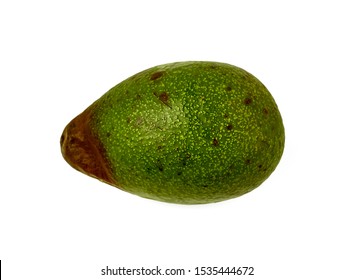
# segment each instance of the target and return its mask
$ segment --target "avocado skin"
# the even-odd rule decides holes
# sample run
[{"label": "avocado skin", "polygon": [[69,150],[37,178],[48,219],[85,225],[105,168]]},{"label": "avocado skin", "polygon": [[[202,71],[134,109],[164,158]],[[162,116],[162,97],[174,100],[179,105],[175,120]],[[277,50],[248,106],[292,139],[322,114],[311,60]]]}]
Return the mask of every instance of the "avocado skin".
[{"label": "avocado skin", "polygon": [[68,124],[61,137],[61,148],[64,157],[69,164],[80,171],[123,190],[143,197],[171,203],[188,204],[199,204],[217,202],[237,197],[249,192],[257,187],[269,177],[279,163],[284,149],[285,139],[284,127],[280,113],[274,99],[264,85],[255,77],[241,68],[225,63],[202,61],[190,61],[159,65],[136,74],[115,86]]}]

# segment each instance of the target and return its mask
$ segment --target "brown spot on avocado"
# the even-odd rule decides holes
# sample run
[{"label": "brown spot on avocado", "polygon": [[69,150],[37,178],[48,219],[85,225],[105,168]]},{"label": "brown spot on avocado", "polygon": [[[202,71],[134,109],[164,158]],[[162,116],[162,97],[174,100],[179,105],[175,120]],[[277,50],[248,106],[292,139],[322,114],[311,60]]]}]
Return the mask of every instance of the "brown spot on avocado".
[{"label": "brown spot on avocado", "polygon": [[232,87],[228,85],[225,89],[227,90],[225,91],[231,91],[232,89]]},{"label": "brown spot on avocado", "polygon": [[186,153],[185,155],[186,156],[181,159],[182,161],[182,165],[185,166],[187,165],[187,161],[191,158],[191,154],[190,153]]},{"label": "brown spot on avocado", "polygon": [[163,76],[164,75],[164,71],[160,71],[153,73],[150,78],[150,80],[156,80]]},{"label": "brown spot on avocado", "polygon": [[244,103],[245,105],[249,105],[253,102],[252,98],[248,97],[244,99]]},{"label": "brown spot on avocado", "polygon": [[169,98],[167,93],[165,92],[164,92],[159,95],[159,99],[164,103],[166,104],[167,103]]},{"label": "brown spot on avocado", "polygon": [[169,102],[169,96],[167,92],[163,92],[159,94],[155,92],[153,94],[165,105],[172,109],[173,108],[169,105],[168,100]]},{"label": "brown spot on avocado", "polygon": [[118,183],[113,177],[111,167],[110,167],[106,158],[106,152],[99,140],[92,132],[91,127],[91,119],[92,117],[90,107],[89,108],[72,120],[64,130],[60,141],[62,153],[66,161],[74,168],[88,175],[101,180],[112,185],[117,185]]},{"label": "brown spot on avocado", "polygon": [[232,124],[228,124],[226,128],[228,129],[226,130],[230,130],[229,131],[233,129],[233,125]]},{"label": "brown spot on avocado", "polygon": [[163,172],[164,171],[164,167],[160,159],[158,159],[156,165],[158,167],[159,171]]},{"label": "brown spot on avocado", "polygon": [[213,146],[217,147],[215,146],[219,146],[219,142],[215,137],[213,140],[213,144],[212,142]]}]

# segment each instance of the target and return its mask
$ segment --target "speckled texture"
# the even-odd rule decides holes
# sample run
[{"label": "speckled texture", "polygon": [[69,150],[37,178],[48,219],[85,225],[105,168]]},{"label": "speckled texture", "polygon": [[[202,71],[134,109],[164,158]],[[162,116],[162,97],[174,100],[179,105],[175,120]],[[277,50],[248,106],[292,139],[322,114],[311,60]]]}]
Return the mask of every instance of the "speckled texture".
[{"label": "speckled texture", "polygon": [[110,90],[86,110],[90,112],[88,124],[94,137],[100,142],[101,150],[113,177],[110,183],[124,190],[144,197],[173,203],[194,204],[216,202],[240,196],[259,186],[275,169],[282,155],[285,140],[284,129],[281,117],[274,99],[262,83],[249,73],[237,67],[227,64],[212,62],[180,62],[154,67],[139,73],[122,82]]}]

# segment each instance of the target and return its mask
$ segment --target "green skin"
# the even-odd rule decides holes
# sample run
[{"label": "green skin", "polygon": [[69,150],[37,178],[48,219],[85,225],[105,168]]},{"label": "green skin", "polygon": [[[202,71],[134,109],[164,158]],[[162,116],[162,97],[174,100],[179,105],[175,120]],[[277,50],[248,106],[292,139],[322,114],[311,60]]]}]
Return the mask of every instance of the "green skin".
[{"label": "green skin", "polygon": [[[89,142],[97,146],[96,152],[102,156],[101,161],[87,156],[75,162],[65,155],[65,149],[73,149],[73,137],[67,128],[62,137],[62,146],[64,157],[73,167],[126,191],[143,197],[167,202],[185,204],[198,204],[222,201],[240,196],[254,189],[267,179],[279,163],[284,149],[285,137],[282,119],[274,99],[264,85],[257,79],[246,71],[228,64],[212,62],[178,62],[154,67],[134,75],[111,89],[86,110],[86,124],[90,133],[80,137],[96,139]],[[96,169],[102,165],[109,175],[105,177],[82,166],[82,162],[91,166],[93,160]],[[75,154],[78,159],[83,148],[75,148]]]}]

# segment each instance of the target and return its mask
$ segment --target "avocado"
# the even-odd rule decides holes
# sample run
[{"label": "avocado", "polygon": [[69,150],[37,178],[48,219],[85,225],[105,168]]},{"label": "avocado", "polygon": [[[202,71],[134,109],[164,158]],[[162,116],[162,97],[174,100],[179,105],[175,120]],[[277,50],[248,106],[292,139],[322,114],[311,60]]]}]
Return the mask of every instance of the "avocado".
[{"label": "avocado", "polygon": [[255,77],[241,68],[226,63],[203,61],[189,61],[165,64],[153,67],[136,74],[116,85],[69,123],[63,131],[60,142],[64,159],[74,168],[86,174],[127,192],[147,198],[171,203],[186,204],[202,204],[222,201],[240,196],[253,190],[268,178],[275,169],[281,159],[285,142],[285,133],[281,115],[274,99],[265,86]]}]

